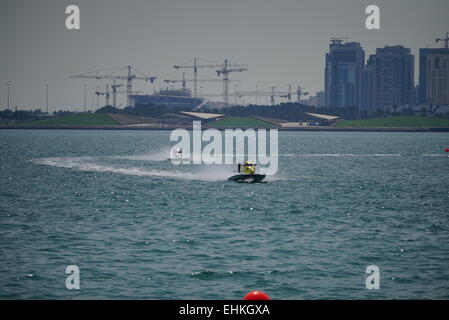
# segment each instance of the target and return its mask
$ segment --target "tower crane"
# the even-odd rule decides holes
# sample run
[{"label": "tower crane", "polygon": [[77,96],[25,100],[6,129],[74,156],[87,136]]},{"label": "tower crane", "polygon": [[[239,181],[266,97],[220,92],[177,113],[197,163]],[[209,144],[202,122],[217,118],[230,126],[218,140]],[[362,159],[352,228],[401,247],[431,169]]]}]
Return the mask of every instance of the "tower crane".
[{"label": "tower crane", "polygon": [[228,105],[229,93],[229,73],[235,72],[239,72],[248,71],[248,68],[244,67],[242,67],[246,65],[241,65],[235,64],[234,63],[233,68],[228,65],[228,61],[226,58],[224,64],[222,68],[218,70],[216,70],[217,74],[219,77],[223,74],[223,96],[225,105]]},{"label": "tower crane", "polygon": [[[229,80],[229,72],[239,71],[237,70],[232,70],[228,68],[233,67],[237,68],[245,66],[247,65],[228,64],[226,59],[225,64],[198,64],[198,59],[194,57],[193,65],[175,65],[174,68],[177,69],[193,69],[194,77],[193,81],[194,83],[194,97],[198,97],[197,86],[198,88],[197,82],[199,81],[198,76],[198,69],[201,68],[222,68],[219,70],[217,70],[219,77],[222,73],[224,76],[226,72],[226,78]],[[226,68],[227,70],[228,71],[224,72],[223,72]],[[226,82],[223,78],[223,82],[225,83]],[[240,70],[243,71],[248,71],[246,70]],[[225,93],[222,94],[225,96]],[[227,88],[227,83],[226,86]],[[227,98],[227,93],[226,96]]]},{"label": "tower crane", "polygon": [[309,95],[309,92],[306,92],[302,90],[304,89],[300,86],[298,86],[297,91],[297,102],[300,102],[301,100],[301,95],[305,96]]},{"label": "tower crane", "polygon": [[181,80],[172,80],[164,79],[164,82],[169,83],[174,83],[181,82],[182,84],[182,88],[185,89],[186,89],[186,82],[187,80],[185,78],[185,72],[183,72],[183,79]]},{"label": "tower crane", "polygon": [[197,86],[198,78],[197,80],[198,70],[200,68],[215,68],[220,66],[221,65],[211,64],[198,64],[197,58],[195,56],[194,60],[193,65],[174,65],[174,68],[177,69],[193,69],[194,75],[194,80],[193,78],[194,86],[194,97],[197,97]]},{"label": "tower crane", "polygon": [[[109,90],[109,84],[106,84],[106,90],[102,92],[103,91],[97,91],[94,93],[98,96],[103,95],[105,96],[105,106],[109,106],[110,91]],[[128,95],[128,91],[117,91],[118,86],[119,87],[120,87],[124,86],[120,84],[121,85],[112,84],[114,85],[111,85],[113,96],[113,106],[116,107],[116,95],[119,94],[127,93]],[[131,94],[136,94],[141,93],[141,91],[131,91]]]},{"label": "tower crane", "polygon": [[446,37],[444,38],[439,38],[435,39],[436,43],[438,43],[440,41],[444,42],[444,46],[447,50],[449,47],[449,32],[446,32]]},{"label": "tower crane", "polygon": [[288,99],[288,103],[292,101],[292,95],[299,95],[297,100],[299,103],[301,97],[309,94],[308,92],[304,92],[302,88],[299,85],[296,93],[292,91],[292,87],[290,84],[288,87],[288,91],[277,91],[275,85],[269,88],[258,90],[258,86],[256,86],[256,91],[247,91],[235,92],[235,97],[239,97],[255,95],[257,100],[259,96],[270,97],[271,106],[275,104],[275,97],[286,98]]},{"label": "tower crane", "polygon": [[[158,78],[153,76],[150,77],[131,66],[127,66],[125,67],[109,69],[100,69],[83,74],[79,75],[74,75],[69,78],[93,79],[100,80],[105,79],[126,80],[127,106],[131,106],[132,84],[132,80],[142,80],[149,81],[154,84],[154,80]],[[110,73],[101,73],[108,71]]]},{"label": "tower crane", "polygon": [[289,99],[289,103],[291,100],[291,95],[292,95],[291,91],[291,87],[289,84],[289,91],[287,92],[280,91],[276,91],[276,87],[274,86],[271,87],[271,92],[269,92],[263,91],[259,93],[263,96],[269,96],[270,98],[271,105],[275,105],[275,97],[278,97],[285,98]]},{"label": "tower crane", "polygon": [[331,37],[331,39],[330,40],[332,45],[341,45],[344,41],[348,39],[348,37]]},{"label": "tower crane", "polygon": [[[185,74],[183,71],[183,79],[181,80],[175,80],[165,79],[164,82],[169,83],[182,83],[182,88],[185,89],[186,87],[186,82],[192,82],[190,81],[199,82],[220,82],[223,80],[215,79],[198,79],[194,80],[188,79],[185,78]],[[239,82],[242,80],[231,80],[229,81],[235,82]]]},{"label": "tower crane", "polygon": [[301,96],[305,96],[309,94],[309,92],[307,92],[303,91],[302,87],[300,86],[297,87],[296,93],[292,93],[292,89],[290,84],[288,87],[288,92],[285,94],[281,94],[280,97],[289,99],[288,100],[288,102],[292,102],[292,95],[295,94],[297,95],[297,102],[300,102]]},{"label": "tower crane", "polygon": [[106,101],[105,106],[108,106],[109,104],[109,86],[110,85],[106,84],[106,90],[104,92],[98,91],[97,91],[94,93],[98,96],[97,97],[100,95],[105,95]]},{"label": "tower crane", "polygon": [[292,96],[291,85],[288,86],[288,90],[287,94],[283,95],[282,95],[279,97],[286,98],[287,98],[289,103],[290,102],[292,101]]},{"label": "tower crane", "polygon": [[113,107],[117,108],[116,107],[116,103],[117,103],[116,97],[117,93],[117,88],[119,88],[123,86],[122,84],[116,84],[116,80],[113,80],[113,84],[111,85],[113,96]]},{"label": "tower crane", "polygon": [[[275,104],[274,97],[277,96],[282,97],[287,93],[283,92],[275,92],[275,87],[272,87],[271,91],[262,91],[258,90],[254,91],[238,91],[237,88],[234,92],[234,100],[235,104],[237,104],[237,100],[240,99],[245,96],[252,96],[257,95],[258,97],[263,96],[270,97],[271,99],[271,104]],[[223,97],[223,95],[221,94],[206,94],[208,95],[203,95],[203,97]]]},{"label": "tower crane", "polygon": [[[271,94],[270,93],[271,100],[271,104],[274,105],[275,103],[274,97],[278,96],[279,97],[288,99],[288,102],[292,102],[292,95],[297,95],[297,102],[300,102],[300,98],[301,96],[305,96],[309,94],[308,92],[304,92],[300,85],[299,85],[295,94],[294,92],[293,94],[291,85],[288,86],[288,91],[286,92],[281,92],[283,91],[277,92],[275,91],[275,87],[272,87]],[[267,93],[264,94],[267,95]]]}]

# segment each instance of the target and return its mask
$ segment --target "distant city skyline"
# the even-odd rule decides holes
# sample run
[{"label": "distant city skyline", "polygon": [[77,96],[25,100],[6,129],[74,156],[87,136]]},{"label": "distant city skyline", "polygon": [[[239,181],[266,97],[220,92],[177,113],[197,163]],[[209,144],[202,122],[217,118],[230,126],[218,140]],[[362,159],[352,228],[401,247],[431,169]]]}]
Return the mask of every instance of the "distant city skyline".
[{"label": "distant city skyline", "polygon": [[365,52],[359,42],[345,42],[339,39],[331,40],[329,47],[329,51],[326,55],[325,74],[325,105],[336,107],[357,106],[360,108],[362,105],[362,78],[365,66]]},{"label": "distant city skyline", "polygon": [[392,106],[407,105],[413,105],[417,102],[414,81],[414,61],[415,57],[411,53],[411,49],[398,45],[396,46],[387,46],[383,48],[378,48],[375,54],[370,55],[366,65],[363,81],[364,90],[362,102],[362,108],[367,109],[378,109],[391,108]]},{"label": "distant city skyline", "polygon": [[[442,46],[435,43],[435,38],[441,38],[449,29],[447,15],[449,4],[448,0],[434,0],[423,2],[417,0],[377,1],[342,0],[335,1],[315,0],[296,1],[292,0],[269,1],[243,0],[239,1],[183,0],[133,0],[126,2],[115,0],[77,1],[81,14],[81,30],[65,30],[65,8],[72,3],[67,1],[47,0],[36,3],[23,0],[3,0],[0,5],[0,32],[2,40],[2,50],[0,64],[0,109],[6,109],[9,89],[10,108],[18,107],[24,109],[46,109],[46,92],[48,84],[48,103],[50,111],[65,109],[82,111],[96,105],[96,99],[93,95],[97,88],[104,89],[106,81],[70,79],[69,75],[80,74],[100,68],[110,68],[131,65],[149,75],[158,77],[156,84],[135,81],[133,89],[149,93],[167,86],[162,79],[182,79],[182,72],[175,70],[172,65],[192,63],[194,57],[220,63],[227,58],[233,62],[248,64],[249,71],[231,75],[231,79],[242,79],[237,88],[243,91],[254,91],[256,84],[260,90],[273,86],[285,90],[290,83],[294,89],[299,85],[313,95],[324,90],[325,56],[332,36],[347,37],[346,42],[360,42],[365,54],[365,60],[380,47],[400,45],[410,49],[415,58],[414,84],[418,85],[419,49],[428,47],[435,48]],[[365,7],[371,4],[379,5],[382,30],[366,30],[365,25]],[[201,83],[203,93],[219,94],[223,91],[221,82]],[[201,70],[201,77],[218,79],[214,70]],[[123,106],[126,102],[125,94],[118,95],[118,104]],[[255,97],[247,96],[244,101],[252,103]],[[104,97],[100,95],[100,106],[104,105]],[[230,86],[231,101],[234,87]],[[262,97],[260,103],[267,103]],[[84,83],[87,91],[85,96]]]},{"label": "distant city skyline", "polygon": [[424,48],[420,50],[420,58],[418,101],[421,103],[444,104],[449,104],[449,48],[438,48],[436,49]]}]

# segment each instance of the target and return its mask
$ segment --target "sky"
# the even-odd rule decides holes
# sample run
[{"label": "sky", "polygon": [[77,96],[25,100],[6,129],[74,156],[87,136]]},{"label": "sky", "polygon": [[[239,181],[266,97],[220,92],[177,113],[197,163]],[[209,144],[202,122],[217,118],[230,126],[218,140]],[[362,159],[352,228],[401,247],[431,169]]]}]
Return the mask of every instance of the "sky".
[{"label": "sky", "polygon": [[[205,63],[221,63],[225,60],[248,65],[248,71],[231,74],[230,78],[241,80],[230,84],[231,100],[236,84],[239,91],[254,91],[256,84],[260,91],[274,86],[284,91],[290,83],[295,89],[299,84],[312,94],[324,89],[324,61],[331,37],[348,37],[347,41],[356,41],[362,43],[366,58],[379,47],[399,44],[412,49],[415,59],[415,78],[417,78],[419,48],[442,46],[435,44],[435,38],[441,38],[449,29],[449,0],[441,0],[219,0],[39,0],[0,0],[0,109],[5,109],[7,102],[7,83],[10,83],[10,106],[20,109],[46,108],[46,83],[49,87],[49,110],[84,110],[84,84],[87,84],[87,109],[96,107],[94,95],[97,85],[103,90],[107,82],[103,80],[70,79],[70,75],[80,74],[99,69],[131,65],[147,75],[159,77],[157,82],[133,81],[133,89],[148,93],[167,87],[163,79],[182,79],[182,73],[172,67],[176,64],[191,64],[195,56]],[[365,26],[365,10],[368,5],[377,5],[380,9],[380,30],[368,30]],[[66,30],[66,7],[73,4],[80,7],[80,30]],[[222,82],[202,82],[203,93],[222,94]],[[218,79],[214,69],[200,69],[199,78]],[[122,93],[118,98],[118,104],[125,105],[126,97]],[[247,96],[245,102],[254,102],[254,97]],[[187,78],[192,79],[191,71],[187,70]],[[100,105],[104,105],[104,98],[100,96]],[[192,81],[187,84],[192,89]]]}]

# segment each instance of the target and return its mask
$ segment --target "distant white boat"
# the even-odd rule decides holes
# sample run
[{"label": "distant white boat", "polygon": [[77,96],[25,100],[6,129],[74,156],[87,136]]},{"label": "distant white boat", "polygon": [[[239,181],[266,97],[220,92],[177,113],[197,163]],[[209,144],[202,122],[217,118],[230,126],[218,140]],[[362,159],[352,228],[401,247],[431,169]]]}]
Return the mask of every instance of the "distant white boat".
[{"label": "distant white boat", "polygon": [[174,152],[170,155],[169,160],[189,160],[190,158],[190,156],[184,155],[181,147],[177,149],[172,151]]}]

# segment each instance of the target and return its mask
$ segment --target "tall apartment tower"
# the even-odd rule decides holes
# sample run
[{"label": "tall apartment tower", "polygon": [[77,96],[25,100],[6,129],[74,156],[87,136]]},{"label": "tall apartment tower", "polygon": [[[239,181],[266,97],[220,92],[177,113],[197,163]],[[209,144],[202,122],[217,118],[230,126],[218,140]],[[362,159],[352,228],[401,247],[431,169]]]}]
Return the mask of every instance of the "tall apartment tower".
[{"label": "tall apartment tower", "polygon": [[356,106],[360,108],[362,105],[362,77],[364,66],[365,53],[360,44],[356,42],[349,42],[345,43],[340,39],[332,39],[330,44],[329,51],[326,55],[325,78],[325,105],[328,107],[337,107]]},{"label": "tall apartment tower", "polygon": [[419,79],[418,100],[420,104],[449,105],[449,48],[421,48],[420,51],[419,72],[420,70]]},{"label": "tall apartment tower", "polygon": [[376,49],[376,53],[369,57],[364,74],[364,106],[368,109],[381,109],[394,106],[410,104],[414,104],[415,100],[414,96],[415,92],[414,81],[414,57],[411,53],[411,49],[398,45],[396,46],[388,46]]}]

